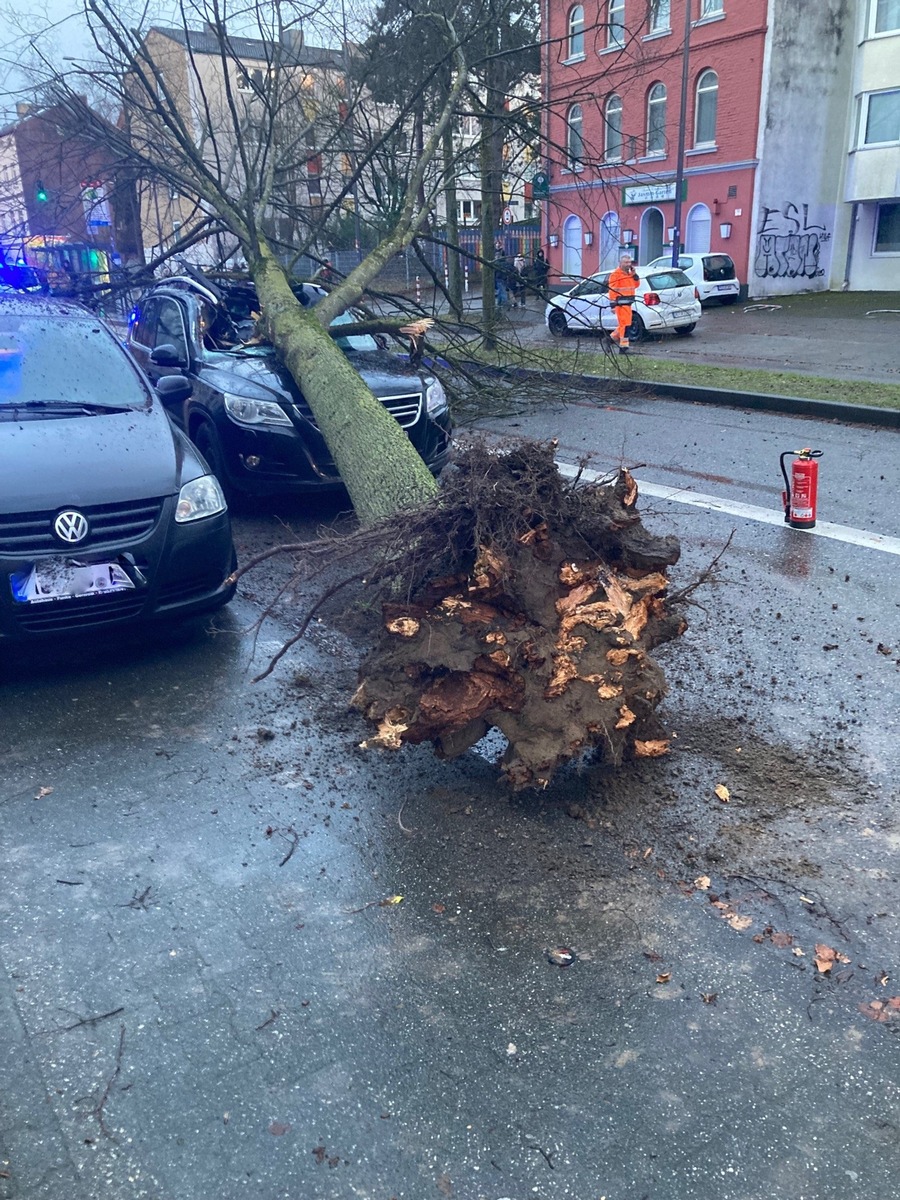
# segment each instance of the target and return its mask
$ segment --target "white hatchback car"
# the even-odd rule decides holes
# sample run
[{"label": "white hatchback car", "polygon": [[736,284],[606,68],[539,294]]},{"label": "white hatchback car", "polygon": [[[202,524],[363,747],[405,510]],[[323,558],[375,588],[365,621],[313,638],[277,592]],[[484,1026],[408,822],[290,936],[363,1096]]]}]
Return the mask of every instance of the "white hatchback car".
[{"label": "white hatchback car", "polygon": [[[701,315],[701,307],[696,288],[684,272],[672,268],[653,270],[641,266],[633,311],[633,318],[628,334],[630,343],[640,342],[646,334],[670,331],[683,336],[692,334]],[[553,336],[562,337],[569,333],[589,332],[601,329],[609,333],[616,329],[617,319],[608,297],[610,271],[604,271],[585,280],[565,293],[551,299],[546,308],[545,319],[548,328]]]},{"label": "white hatchback car", "polygon": [[[691,280],[697,288],[701,304],[716,298],[725,305],[735,303],[739,297],[741,284],[737,277],[734,262],[728,254],[720,253],[709,253],[705,254],[685,254],[680,257],[678,266]],[[662,257],[654,260],[641,270],[646,272],[671,268],[671,257]]]}]

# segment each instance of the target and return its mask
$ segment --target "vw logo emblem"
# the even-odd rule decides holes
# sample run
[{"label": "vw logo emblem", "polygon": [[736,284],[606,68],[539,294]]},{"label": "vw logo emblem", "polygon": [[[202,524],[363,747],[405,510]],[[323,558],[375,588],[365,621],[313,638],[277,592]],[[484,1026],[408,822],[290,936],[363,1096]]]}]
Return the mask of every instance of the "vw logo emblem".
[{"label": "vw logo emblem", "polygon": [[59,514],[56,518],[53,526],[55,534],[60,540],[69,544],[75,544],[85,540],[89,530],[88,520],[83,514],[75,510],[68,510]]}]

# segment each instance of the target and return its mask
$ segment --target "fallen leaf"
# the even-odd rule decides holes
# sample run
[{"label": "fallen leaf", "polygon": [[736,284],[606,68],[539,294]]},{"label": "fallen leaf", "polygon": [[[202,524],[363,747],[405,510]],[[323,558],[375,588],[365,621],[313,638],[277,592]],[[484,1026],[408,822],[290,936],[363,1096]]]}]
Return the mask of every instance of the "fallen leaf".
[{"label": "fallen leaf", "polygon": [[824,944],[816,944],[815,949],[816,953],[815,966],[820,973],[825,974],[832,970],[836,957],[836,953],[834,949]]},{"label": "fallen leaf", "polygon": [[730,790],[723,784],[717,784],[714,790],[716,795],[722,803],[728,803],[730,799]]},{"label": "fallen leaf", "polygon": [[792,951],[793,955],[799,957],[805,956],[805,952],[799,947],[794,947]]},{"label": "fallen leaf", "polygon": [[846,964],[852,960],[847,956],[839,952],[835,952],[835,959],[839,962]]},{"label": "fallen leaf", "polygon": [[274,1120],[269,1127],[269,1132],[275,1136],[281,1136],[288,1132],[291,1128],[291,1124],[283,1124]]},{"label": "fallen leaf", "polygon": [[783,932],[773,932],[771,936],[772,944],[780,948],[786,948],[791,946],[793,942],[793,937],[789,933]]},{"label": "fallen leaf", "polygon": [[568,947],[563,946],[551,948],[547,950],[546,955],[549,962],[562,968],[569,966],[575,961],[576,956],[574,951]]},{"label": "fallen leaf", "polygon": [[323,1165],[327,1153],[325,1145],[319,1145],[311,1151],[312,1154],[315,1158],[318,1165]]},{"label": "fallen leaf", "polygon": [[432,906],[433,911],[439,915],[445,913],[445,907],[442,903],[437,903]]},{"label": "fallen leaf", "polygon": [[449,1197],[453,1195],[452,1180],[445,1174],[443,1174],[438,1177],[436,1182],[438,1190],[445,1196]]},{"label": "fallen leaf", "polygon": [[39,788],[34,797],[35,800],[40,800],[53,793],[54,789],[52,786],[43,786]]},{"label": "fallen leaf", "polygon": [[877,648],[877,652],[883,655],[890,657],[892,654],[892,648],[881,643],[878,643]]},{"label": "fallen leaf", "polygon": [[662,957],[661,955],[655,952],[651,951],[645,951],[644,956],[651,962],[657,962],[661,961]]},{"label": "fallen leaf", "polygon": [[701,993],[702,1000],[705,1004],[712,1005],[716,1004],[718,993]]},{"label": "fallen leaf", "polygon": [[403,901],[404,897],[401,895],[392,895],[379,902],[379,906],[383,907],[399,905]]},{"label": "fallen leaf", "polygon": [[734,913],[724,918],[735,931],[742,931],[748,928],[752,925],[752,917],[738,915]]},{"label": "fallen leaf", "polygon": [[651,856],[653,852],[653,847],[647,847],[643,854],[643,859],[645,860]]},{"label": "fallen leaf", "polygon": [[694,886],[700,890],[706,891],[711,887],[711,878],[705,875],[699,875],[694,881]]},{"label": "fallen leaf", "polygon": [[665,984],[671,981],[671,973],[669,972],[657,974],[656,981],[657,984]]}]

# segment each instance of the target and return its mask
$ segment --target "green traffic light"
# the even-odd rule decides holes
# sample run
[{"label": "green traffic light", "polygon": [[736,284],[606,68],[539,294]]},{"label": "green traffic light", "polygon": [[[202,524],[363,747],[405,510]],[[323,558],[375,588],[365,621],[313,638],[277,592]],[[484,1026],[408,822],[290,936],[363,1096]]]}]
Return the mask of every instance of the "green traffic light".
[{"label": "green traffic light", "polygon": [[38,202],[46,202],[48,199],[48,194],[41,181],[37,181],[36,188],[36,198]]}]

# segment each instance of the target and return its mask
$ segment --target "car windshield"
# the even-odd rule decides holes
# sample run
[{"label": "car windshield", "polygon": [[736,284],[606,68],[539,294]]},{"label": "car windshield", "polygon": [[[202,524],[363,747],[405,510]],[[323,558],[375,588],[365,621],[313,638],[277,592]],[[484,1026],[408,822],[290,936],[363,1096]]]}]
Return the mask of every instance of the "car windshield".
[{"label": "car windshield", "polygon": [[150,406],[150,397],[124,351],[109,332],[95,320],[66,316],[0,311],[0,408],[35,405],[46,403],[141,409]]},{"label": "car windshield", "polygon": [[668,289],[693,286],[687,275],[681,270],[657,271],[647,276],[645,282],[654,292]]},{"label": "car windshield", "polygon": [[[350,351],[367,352],[379,349],[376,339],[369,335],[353,335],[334,338],[337,345],[345,352]],[[351,312],[343,312],[331,322],[331,329],[343,325],[355,323],[363,318]]]}]

